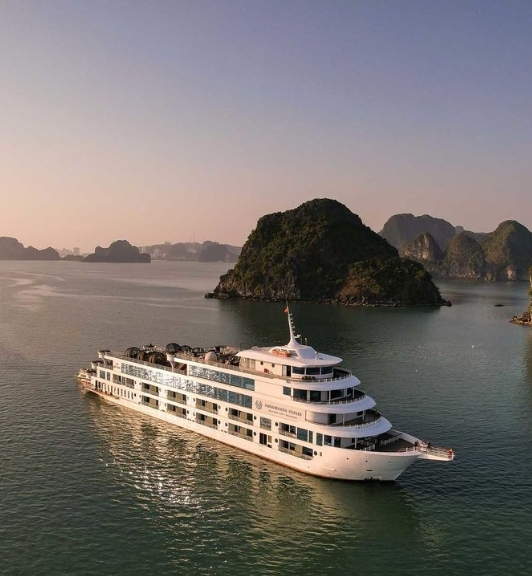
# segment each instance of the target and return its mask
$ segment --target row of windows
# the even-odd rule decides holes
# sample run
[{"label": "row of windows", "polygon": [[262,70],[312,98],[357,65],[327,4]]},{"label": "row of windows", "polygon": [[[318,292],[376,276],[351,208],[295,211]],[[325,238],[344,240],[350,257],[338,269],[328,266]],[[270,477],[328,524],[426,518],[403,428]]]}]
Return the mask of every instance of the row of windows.
[{"label": "row of windows", "polygon": [[133,387],[134,385],[134,380],[131,378],[114,374],[112,380],[114,383],[126,385],[126,386]]},{"label": "row of windows", "polygon": [[198,377],[209,380],[242,388],[253,391],[255,390],[255,382],[253,379],[239,375],[227,373],[208,368],[196,366],[189,366],[189,375]]},{"label": "row of windows", "polygon": [[289,441],[281,440],[280,445],[281,448],[287,451],[294,452],[299,452],[304,455],[308,457],[313,457],[313,452],[311,448],[300,446]]},{"label": "row of windows", "polygon": [[137,365],[121,362],[121,372],[128,375],[152,382],[163,385],[176,388],[182,388],[181,382],[185,379],[171,373],[152,369]]},{"label": "row of windows", "polygon": [[[248,408],[252,408],[252,398],[249,396],[205,385],[194,383],[197,389],[191,391],[234,404]],[[280,431],[293,435],[299,440],[312,443],[314,437],[313,432],[290,424],[280,423]],[[316,445],[321,446],[328,446],[341,447],[341,438],[328,435],[324,435],[321,433],[316,433]],[[118,388],[109,387],[111,392],[133,399],[133,394]],[[268,418],[260,417],[260,427],[263,429],[271,430],[272,421]],[[140,396],[143,403],[152,403],[156,406],[159,406],[159,401],[146,396]],[[239,416],[239,411],[235,409],[230,409],[232,415]],[[104,387],[100,383],[100,389]],[[187,398],[183,395],[185,402]]]},{"label": "row of windows", "polygon": [[[159,384],[178,389],[189,389],[186,384],[194,382],[187,378],[174,374],[123,362],[121,365],[121,373]],[[255,380],[239,375],[230,374],[207,368],[193,366],[189,366],[189,375],[253,391],[255,390]]]},{"label": "row of windows", "polygon": [[306,368],[292,367],[292,373],[300,375],[309,375],[313,376],[320,375],[328,375],[332,374],[333,370],[333,366],[327,366],[325,367],[308,367]]},{"label": "row of windows", "polygon": [[238,425],[233,424],[229,424],[228,428],[228,432],[232,434],[244,435],[248,437],[248,438],[252,438],[253,436],[253,432],[251,429]]},{"label": "row of windows", "polygon": [[329,401],[344,397],[351,396],[353,392],[353,387],[345,389],[338,389],[327,391],[318,391],[294,388],[283,386],[283,395],[291,396],[295,399],[305,401],[316,402]]},{"label": "row of windows", "polygon": [[[294,425],[283,423],[279,424],[281,434],[282,433],[293,436],[299,440],[314,444],[314,432],[298,427]],[[321,433],[316,433],[316,445],[321,446],[328,446],[341,447],[341,437],[333,437],[329,435],[324,435]]]},{"label": "row of windows", "polygon": [[311,443],[313,443],[313,432],[302,428],[297,427],[293,425],[282,423],[280,423],[280,431],[290,435],[292,435],[299,440]]}]

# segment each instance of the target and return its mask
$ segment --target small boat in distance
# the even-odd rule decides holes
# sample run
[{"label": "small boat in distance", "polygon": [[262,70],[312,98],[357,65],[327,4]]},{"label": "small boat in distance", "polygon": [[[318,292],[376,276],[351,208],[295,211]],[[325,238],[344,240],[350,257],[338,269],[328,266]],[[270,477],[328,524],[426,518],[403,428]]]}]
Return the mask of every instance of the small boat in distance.
[{"label": "small boat in distance", "polygon": [[420,459],[448,462],[454,459],[453,448],[437,448],[409,434],[393,429],[391,424],[376,408],[376,401],[359,388],[360,380],[347,369],[340,367],[341,358],[319,352],[302,342],[296,333],[292,315],[286,307],[290,340],[285,346],[255,347],[245,350],[224,346],[198,348],[172,343],[163,348],[152,345],[129,348],[123,353],[100,350],[98,359],[92,362],[91,368],[79,370],[78,381],[83,388],[111,402],[149,415],[302,472],[322,477],[346,480],[372,480],[393,481],[412,463]]}]

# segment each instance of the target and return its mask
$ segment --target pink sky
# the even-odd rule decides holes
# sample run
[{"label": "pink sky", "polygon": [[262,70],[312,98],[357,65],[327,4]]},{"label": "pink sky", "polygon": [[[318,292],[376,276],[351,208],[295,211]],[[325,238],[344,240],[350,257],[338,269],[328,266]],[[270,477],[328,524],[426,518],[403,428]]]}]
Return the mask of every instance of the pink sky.
[{"label": "pink sky", "polygon": [[312,198],[331,197],[345,204],[376,232],[393,213],[429,214],[476,231],[491,231],[503,220],[514,219],[532,229],[532,108],[531,37],[532,7],[531,3],[398,1],[272,2],[85,2],[3,2],[0,6],[0,236],[14,236],[26,246],[80,247],[84,252],[123,238],[136,245],[208,239],[241,246],[261,215],[293,208]]}]

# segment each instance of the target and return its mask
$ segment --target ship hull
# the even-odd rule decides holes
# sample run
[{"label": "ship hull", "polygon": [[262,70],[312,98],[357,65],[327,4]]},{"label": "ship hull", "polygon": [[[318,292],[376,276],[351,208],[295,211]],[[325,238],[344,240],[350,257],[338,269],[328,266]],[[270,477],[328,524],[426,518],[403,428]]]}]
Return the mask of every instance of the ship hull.
[{"label": "ship hull", "polygon": [[191,431],[254,455],[306,474],[331,479],[351,481],[395,481],[420,455],[416,452],[385,452],[358,450],[349,450],[324,446],[315,452],[320,456],[309,460],[299,458],[253,441],[236,437],[222,430],[206,427],[190,419],[177,417],[164,411],[145,406],[116,395],[94,389],[90,381],[85,379],[78,379],[82,388],[108,402],[168,423],[177,427]]}]

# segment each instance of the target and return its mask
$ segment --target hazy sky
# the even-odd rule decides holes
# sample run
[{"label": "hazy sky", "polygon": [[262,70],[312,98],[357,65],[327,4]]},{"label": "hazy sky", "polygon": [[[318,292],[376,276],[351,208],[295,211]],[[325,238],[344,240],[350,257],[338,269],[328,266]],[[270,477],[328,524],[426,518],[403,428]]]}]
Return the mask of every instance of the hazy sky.
[{"label": "hazy sky", "polygon": [[393,213],[430,214],[476,231],[491,231],[503,220],[516,219],[532,230],[532,1],[298,0],[141,0],[0,0],[0,236],[16,236],[25,246],[81,247],[85,252],[122,238],[138,245],[208,239],[242,246],[261,215],[293,208],[311,198],[328,197],[344,203],[376,232]]}]

